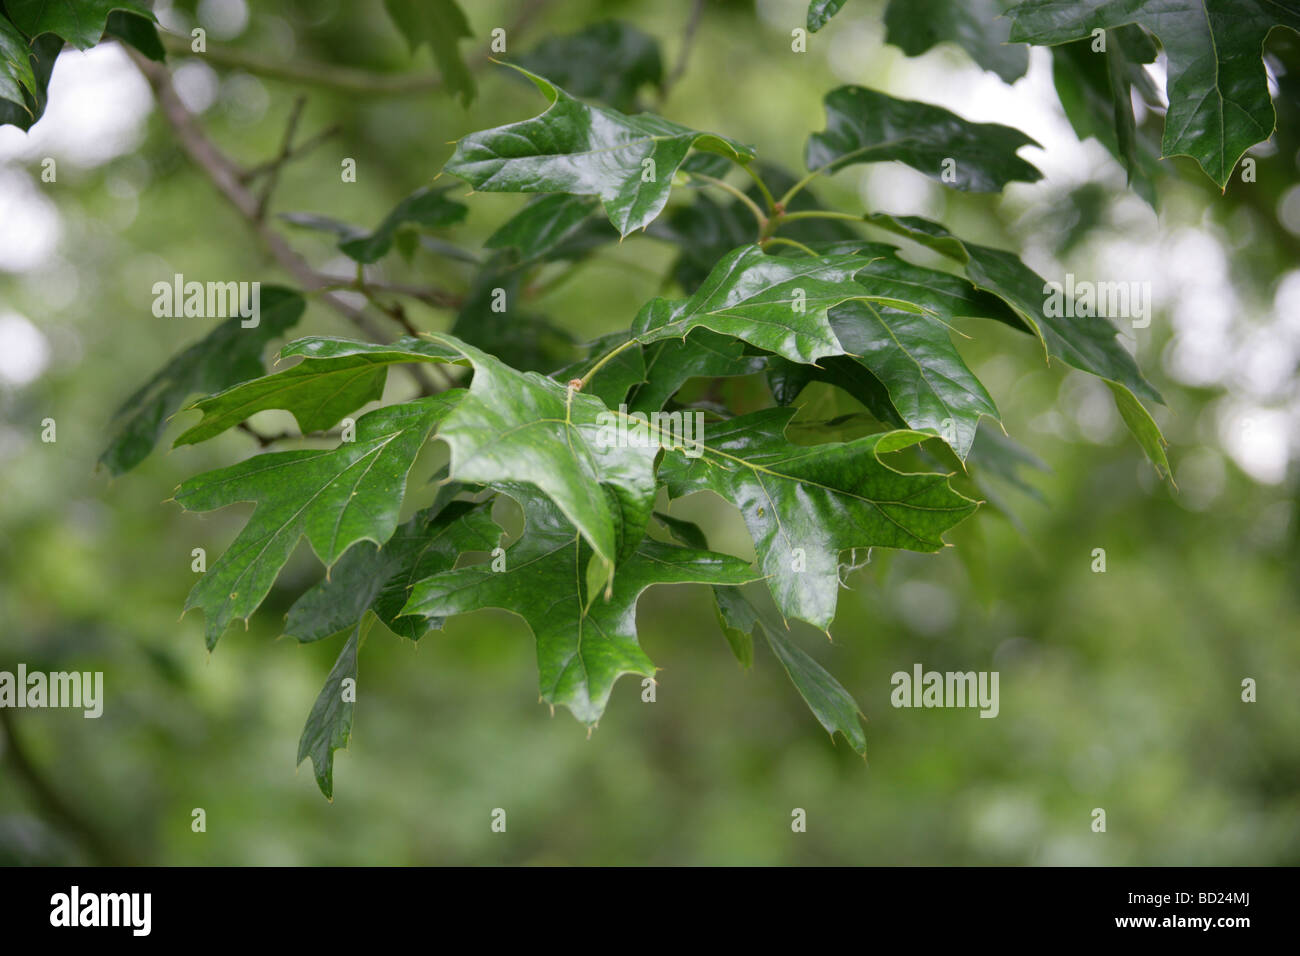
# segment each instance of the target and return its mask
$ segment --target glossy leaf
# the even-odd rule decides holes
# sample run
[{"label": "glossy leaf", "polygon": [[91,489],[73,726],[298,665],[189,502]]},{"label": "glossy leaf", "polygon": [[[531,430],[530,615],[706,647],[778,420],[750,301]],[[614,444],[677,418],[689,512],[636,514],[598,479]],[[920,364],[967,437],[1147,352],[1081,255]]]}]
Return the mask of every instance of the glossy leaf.
[{"label": "glossy leaf", "polygon": [[1011,181],[1035,182],[1042,177],[1040,171],[1016,154],[1021,147],[1038,145],[1031,137],[1011,127],[989,123],[972,123],[941,107],[899,99],[859,86],[843,86],[825,95],[827,129],[810,137],[805,154],[808,169],[833,172],[854,164],[895,160],[905,163],[933,180],[967,191],[999,192]]},{"label": "glossy leaf", "polygon": [[375,410],[357,419],[355,440],[327,450],[297,450],[259,455],[235,465],[193,477],[180,485],[173,498],[188,511],[204,512],[249,500],[258,505],[232,545],[214,562],[190,592],[184,609],[200,608],[205,614],[207,646],[213,648],[230,622],[240,617],[246,622],[265,597],[300,538],[305,536],[315,554],[329,569],[359,540],[382,545],[396,530],[408,472],[435,426],[445,417],[461,393],[453,392]]},{"label": "glossy leaf", "polygon": [[[583,388],[585,392],[596,396],[610,408],[616,408],[626,400],[629,390],[646,382],[646,366],[643,348],[631,347],[621,351],[599,367],[594,375]],[[587,346],[587,357],[550,374],[553,379],[564,384],[583,377],[607,354],[627,340],[627,333],[617,332],[600,337]]]},{"label": "glossy leaf", "polygon": [[909,57],[919,56],[940,42],[952,42],[963,48],[979,66],[995,73],[1008,84],[1025,75],[1028,65],[1028,54],[1026,46],[1008,43],[1010,22],[1004,15],[1012,0],[891,0],[884,14],[886,41],[897,46]]},{"label": "glossy leaf", "polygon": [[25,102],[25,94],[35,94],[37,87],[37,82],[33,72],[28,40],[0,13],[0,98],[22,106]]},{"label": "glossy leaf", "polygon": [[453,502],[426,508],[404,523],[382,547],[364,540],[348,550],[330,572],[329,576],[304,593],[289,610],[284,632],[305,643],[321,640],[360,623],[366,612],[371,610],[390,630],[413,641],[443,625],[440,615],[398,616],[409,598],[411,586],[417,581],[453,567],[462,551],[491,551],[500,541],[501,529],[491,520],[490,503]]},{"label": "glossy leaf", "polygon": [[575,96],[599,100],[623,112],[635,110],[637,94],[645,86],[661,86],[663,79],[663,67],[658,41],[625,21],[609,20],[595,23],[571,34],[546,38],[531,51],[519,58],[519,63],[532,73],[546,77]]},{"label": "glossy leaf", "polygon": [[693,148],[724,155],[744,164],[754,157],[751,148],[720,136],[691,129],[647,113],[628,117],[614,110],[586,105],[544,78],[521,70],[549,100],[549,108],[538,117],[463,137],[444,169],[484,192],[561,192],[599,197],[609,219],[623,236],[650,223],[660,212],[667,201],[675,172]]},{"label": "glossy leaf", "polygon": [[475,97],[475,82],[460,53],[459,40],[473,36],[465,15],[454,0],[385,0],[386,9],[414,52],[427,42],[442,75],[443,83],[449,92],[460,97],[463,106],[468,106]]},{"label": "glossy leaf", "polygon": [[346,642],[313,706],[300,738],[297,764],[310,757],[318,786],[325,797],[332,800],[333,786],[333,755],[336,750],[346,749],[350,739],[354,714],[360,629],[358,625]]},{"label": "glossy leaf", "polygon": [[265,409],[282,409],[291,412],[303,433],[327,430],[357,408],[382,396],[389,365],[417,361],[447,362],[457,360],[459,353],[421,339],[403,338],[387,346],[326,337],[304,337],[281,349],[280,359],[303,355],[306,361],[284,370],[245,382],[198,401],[188,407],[202,412],[202,419],[176,439],[175,446],[204,442]]},{"label": "glossy leaf", "polygon": [[243,328],[239,316],[224,321],[205,337],[176,355],[143,386],[126,400],[114,415],[113,436],[98,460],[115,476],[129,470],[146,458],[161,436],[170,418],[192,394],[216,392],[260,376],[264,372],[262,354],[268,342],[281,336],[299,321],[305,310],[305,302],[297,292],[277,287],[261,289],[260,320],[255,328]]},{"label": "glossy leaf", "polygon": [[650,412],[662,410],[675,393],[689,380],[696,377],[731,377],[752,374],[762,371],[768,364],[768,357],[749,354],[740,340],[699,327],[688,334],[684,340],[668,339],[645,347],[643,382],[633,393],[628,405],[633,411]]},{"label": "glossy leaf", "polygon": [[[682,338],[699,327],[740,339],[794,361],[808,363],[844,351],[830,327],[826,311],[843,302],[872,295],[852,278],[865,265],[861,258],[850,255],[796,258],[766,255],[758,245],[742,246],[723,258],[694,296],[673,302],[659,297],[643,306],[632,327],[637,338],[645,344],[669,338]],[[905,310],[918,308],[886,294],[880,299]]]},{"label": "glossy leaf", "polygon": [[94,46],[102,39],[108,19],[113,11],[129,11],[150,21],[155,20],[152,11],[142,0],[7,0],[5,6],[13,23],[32,39],[48,32],[83,50]]},{"label": "glossy leaf", "polygon": [[806,22],[809,32],[817,32],[825,26],[843,7],[847,0],[811,0],[808,8]]},{"label": "glossy leaf", "polygon": [[840,579],[840,552],[855,548],[884,547],[933,552],[943,547],[942,533],[970,514],[977,504],[952,490],[944,474],[905,474],[885,464],[879,455],[912,446],[930,436],[908,431],[894,431],[845,442],[804,447],[793,446],[784,434],[794,409],[770,409],[711,426],[704,436],[702,453],[693,459],[674,451],[666,454],[659,472],[673,498],[701,490],[713,490],[738,507],[753,539],[760,566],[782,614],[826,629],[834,618]]},{"label": "glossy leaf", "polygon": [[1167,98],[1169,105],[1165,120],[1162,154],[1191,156],[1220,188],[1225,187],[1239,159],[1250,147],[1271,137],[1276,122],[1262,59],[1262,45],[1273,28],[1283,26],[1300,32],[1300,8],[1272,0],[1084,0],[1066,4],[1050,0],[1030,0],[1010,10],[1012,41],[1055,45],[1088,37],[1096,29],[1120,28],[1134,23],[1156,35],[1168,58]]},{"label": "glossy leaf", "polygon": [[568,707],[579,721],[592,726],[601,718],[616,680],[629,672],[653,678],[655,667],[637,641],[636,604],[643,591],[658,583],[688,583],[743,584],[758,576],[747,563],[728,555],[642,540],[619,568],[608,597],[589,591],[584,574],[591,554],[582,537],[550,501],[520,488],[506,488],[523,505],[527,524],[523,536],[504,553],[505,571],[494,571],[490,564],[470,566],[428,577],[414,585],[406,613],[449,615],[490,607],[506,609],[526,620],[536,639],[542,701]]},{"label": "glossy leaf", "polygon": [[[64,44],[61,38],[52,34],[45,34],[30,44],[28,60],[31,76],[35,85],[30,91],[20,82],[18,86],[16,100],[0,93],[0,126],[12,125],[26,131],[39,120],[43,114],[48,101],[48,86],[55,63]],[[7,68],[15,75],[26,77],[27,73],[19,64],[15,63]],[[6,57],[19,55],[21,51],[16,47],[12,40]]]}]

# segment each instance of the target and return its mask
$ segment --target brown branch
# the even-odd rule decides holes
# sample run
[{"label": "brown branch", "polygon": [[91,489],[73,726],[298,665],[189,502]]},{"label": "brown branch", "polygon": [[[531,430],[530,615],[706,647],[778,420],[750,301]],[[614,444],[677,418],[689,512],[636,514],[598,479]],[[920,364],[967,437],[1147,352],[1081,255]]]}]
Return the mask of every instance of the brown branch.
[{"label": "brown branch", "polygon": [[659,100],[661,104],[666,100],[671,90],[681,78],[687,68],[694,41],[702,16],[704,5],[704,0],[694,0],[683,33],[681,44],[674,67],[661,86]]},{"label": "brown branch", "polygon": [[[220,151],[206,136],[193,116],[178,97],[166,68],[128,49],[130,55],[151,86],[162,113],[185,152],[241,216],[279,265],[307,291],[320,291],[322,279],[309,263],[259,216],[260,200],[246,187],[241,168]],[[386,341],[382,331],[363,311],[353,307],[336,294],[325,290],[319,299],[349,321],[361,332],[375,342]],[[431,394],[439,390],[421,367],[407,364],[402,366],[417,382],[424,393]]]},{"label": "brown branch", "polygon": [[327,140],[339,134],[341,126],[335,124],[309,138],[299,145],[291,149],[287,154],[241,171],[241,181],[247,183],[254,182],[259,178],[275,171],[289,162],[305,155]]},{"label": "brown branch", "polygon": [[290,155],[299,122],[306,103],[306,96],[299,95],[295,100],[283,135],[281,148],[274,160],[259,198],[257,212],[258,221],[265,220],[266,212],[271,196],[278,182],[280,171]]}]

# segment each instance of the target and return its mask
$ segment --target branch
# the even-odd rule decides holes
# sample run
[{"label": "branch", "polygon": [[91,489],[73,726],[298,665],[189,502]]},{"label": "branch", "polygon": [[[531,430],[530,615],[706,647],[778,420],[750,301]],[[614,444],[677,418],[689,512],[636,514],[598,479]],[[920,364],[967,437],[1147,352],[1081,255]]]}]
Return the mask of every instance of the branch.
[{"label": "branch", "polygon": [[695,36],[702,16],[704,5],[704,0],[694,0],[683,34],[676,62],[671,72],[665,79],[660,89],[659,100],[661,104],[666,100],[671,90],[684,74],[688,64]]},{"label": "branch", "polygon": [[291,153],[297,129],[306,101],[305,96],[299,95],[295,100],[284,133],[280,150],[272,164],[258,201],[257,220],[264,221],[271,195],[277,185],[280,171]]},{"label": "branch", "polygon": [[105,865],[120,866],[129,863],[129,858],[92,824],[71,807],[42,775],[30,758],[22,742],[15,732],[13,718],[8,708],[0,707],[0,726],[8,743],[4,753],[18,776],[24,781],[35,798],[39,810],[50,819],[60,824],[79,839],[97,862]]},{"label": "branch", "polygon": [[[177,95],[167,69],[128,48],[130,55],[151,86],[163,116],[171,127],[184,151],[242,217],[280,266],[307,291],[320,291],[323,278],[259,216],[260,200],[246,187],[241,169],[209,140]],[[340,314],[373,341],[385,341],[382,331],[363,311],[354,308],[338,295],[325,290],[319,299]],[[431,394],[439,390],[421,367],[407,364],[402,366],[415,380],[423,392]]]}]

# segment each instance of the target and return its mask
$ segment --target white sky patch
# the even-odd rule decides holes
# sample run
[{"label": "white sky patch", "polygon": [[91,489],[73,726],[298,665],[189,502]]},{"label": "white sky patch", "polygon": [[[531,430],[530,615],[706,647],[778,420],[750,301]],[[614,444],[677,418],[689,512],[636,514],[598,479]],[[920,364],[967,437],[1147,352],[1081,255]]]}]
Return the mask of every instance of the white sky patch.
[{"label": "white sky patch", "polygon": [[47,112],[26,134],[14,127],[0,127],[0,164],[10,160],[33,164],[47,157],[79,167],[96,167],[136,148],[141,138],[144,121],[152,107],[152,98],[146,82],[118,44],[106,43],[85,52],[68,49],[58,58],[51,79]]},{"label": "white sky patch", "polygon": [[10,312],[0,313],[0,383],[19,388],[37,379],[48,365],[50,350],[45,338],[36,326],[23,316]]},{"label": "white sky patch", "polygon": [[1222,407],[1219,419],[1219,433],[1221,442],[1238,465],[1256,480],[1266,484],[1278,484],[1285,480],[1289,458],[1290,417],[1285,412],[1231,400]]},{"label": "white sky patch", "polygon": [[195,114],[201,114],[211,107],[217,98],[219,87],[219,78],[211,67],[197,59],[188,59],[173,70],[173,82],[177,95],[188,110]]},{"label": "white sky patch", "polygon": [[26,272],[39,266],[53,253],[61,233],[60,217],[53,202],[40,192],[33,182],[25,173],[0,166],[0,272]]},{"label": "white sky patch", "polygon": [[213,38],[220,40],[230,40],[240,35],[247,26],[249,18],[249,10],[244,0],[201,0],[197,9],[199,22]]}]

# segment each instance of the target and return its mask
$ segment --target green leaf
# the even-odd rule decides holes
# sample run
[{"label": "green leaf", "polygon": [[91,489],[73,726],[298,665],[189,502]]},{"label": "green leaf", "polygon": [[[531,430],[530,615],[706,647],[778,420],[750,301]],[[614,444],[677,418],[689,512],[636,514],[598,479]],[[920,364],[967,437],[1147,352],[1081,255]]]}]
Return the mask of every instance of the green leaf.
[{"label": "green leaf", "polygon": [[0,98],[25,107],[25,94],[34,94],[38,88],[32,65],[29,45],[26,38],[0,13]]},{"label": "green leaf", "polygon": [[635,110],[637,94],[646,85],[658,87],[663,83],[663,67],[658,41],[625,21],[609,20],[593,24],[571,34],[546,38],[533,50],[519,58],[520,65],[535,74],[545,76],[574,96],[599,100],[623,112]]},{"label": "green leaf", "polygon": [[476,190],[494,192],[561,192],[598,197],[612,223],[623,236],[650,223],[666,205],[674,175],[691,148],[719,154],[747,164],[754,156],[750,148],[727,138],[686,128],[646,112],[630,118],[614,110],[586,105],[542,77],[520,70],[533,81],[551,105],[536,118],[472,134],[460,140],[444,170],[470,183]]},{"label": "green leaf", "polygon": [[[964,263],[967,275],[976,287],[1001,297],[1042,342],[1049,360],[1054,357],[1107,381],[1121,406],[1121,414],[1158,470],[1162,469],[1159,429],[1145,412],[1139,416],[1132,407],[1139,395],[1163,403],[1161,395],[1143,378],[1132,356],[1118,343],[1116,327],[1104,318],[1070,318],[1050,315],[1045,308],[1048,287],[1044,280],[1011,252],[962,241],[937,223],[917,217],[876,214],[867,216],[869,222],[902,235]],[[1121,389],[1131,394],[1122,399]]]},{"label": "green leaf", "polygon": [[258,504],[239,536],[191,590],[184,609],[202,608],[206,619],[206,643],[211,650],[231,621],[240,617],[246,622],[261,603],[300,538],[305,536],[317,557],[330,569],[355,542],[367,540],[381,546],[396,530],[407,474],[434,427],[444,418],[462,392],[451,392],[373,411],[357,419],[355,440],[327,450],[299,450],[259,455],[230,467],[202,474],[183,482],[173,497],[185,510],[205,512],[247,500]]},{"label": "green leaf", "polygon": [[[333,751],[347,748],[353,723],[357,674],[357,658],[360,635],[359,624],[345,644],[312,708],[300,738],[297,760],[297,765],[310,756],[317,784],[325,797],[332,801],[333,781]],[[346,688],[344,681],[352,682]]]},{"label": "green leaf", "polygon": [[432,230],[462,221],[468,210],[465,204],[446,198],[446,188],[425,187],[414,192],[399,203],[373,232],[344,238],[339,243],[340,250],[355,261],[365,264],[374,263],[387,254],[392,247],[397,231],[406,225]]},{"label": "green leaf", "polygon": [[[583,389],[588,393],[596,396],[609,407],[616,408],[625,401],[630,389],[646,381],[646,367],[643,349],[639,347],[631,347],[621,351],[600,367]],[[550,374],[552,378],[562,383],[581,378],[607,354],[627,340],[627,333],[615,331],[590,342],[587,348],[587,357]]]},{"label": "green leaf", "polygon": [[1170,468],[1165,449],[1167,443],[1150,413],[1127,388],[1109,380],[1107,383],[1114,397],[1118,411],[1129,430],[1137,440],[1160,477],[1164,479],[1171,476]]},{"label": "green leaf", "polygon": [[1300,32],[1300,9],[1274,0],[1081,0],[1066,4],[1051,0],[1030,0],[1010,10],[1012,41],[1055,45],[1088,37],[1093,30],[1138,25],[1159,37],[1168,59],[1167,97],[1169,105],[1164,124],[1163,156],[1190,155],[1220,188],[1225,187],[1239,159],[1250,147],[1271,137],[1276,122],[1261,56],[1263,43],[1274,27],[1283,26]]},{"label": "green leaf", "polygon": [[256,327],[245,329],[239,316],[224,321],[205,337],[176,355],[143,386],[127,399],[114,414],[113,435],[98,460],[115,476],[130,470],[146,458],[161,436],[170,418],[191,394],[215,392],[257,377],[264,372],[261,356],[267,342],[281,336],[299,321],[305,310],[305,302],[297,292],[279,287],[267,287],[261,290],[260,321]]},{"label": "green leaf", "polygon": [[451,333],[463,341],[490,351],[507,364],[525,371],[550,371],[574,354],[574,340],[568,331],[554,324],[544,316],[523,308],[525,266],[512,251],[494,255],[479,271],[453,323]]},{"label": "green leaf", "polygon": [[608,598],[589,592],[584,575],[591,554],[583,538],[550,502],[519,487],[505,488],[524,508],[527,524],[524,535],[504,553],[505,571],[493,571],[490,564],[467,567],[428,577],[415,585],[405,613],[449,615],[490,607],[501,608],[521,616],[535,634],[542,700],[553,706],[564,705],[584,724],[593,725],[601,718],[616,680],[625,673],[654,677],[654,666],[637,641],[636,604],[643,591],[657,583],[689,583],[742,584],[757,578],[749,564],[730,556],[707,551],[675,547],[646,539],[620,566]]},{"label": "green leaf", "polygon": [[[1018,148],[1038,145],[1033,139],[1016,129],[999,124],[972,123],[938,106],[898,99],[864,87],[843,86],[826,94],[827,129],[810,137],[805,156],[808,169],[834,172],[853,164],[894,160],[905,163],[933,180],[967,191],[999,192],[1011,181],[1036,182],[1042,173],[1017,155]],[[945,182],[945,163],[951,159],[951,182]]]},{"label": "green leaf", "polygon": [[832,675],[792,641],[789,630],[768,618],[762,629],[770,647],[814,715],[834,741],[834,735],[839,732],[857,753],[865,756],[866,748],[865,731],[859,718],[865,717],[851,695]]},{"label": "green leaf", "polygon": [[441,74],[445,88],[451,93],[460,97],[463,106],[468,107],[475,97],[475,82],[460,53],[459,40],[474,36],[465,15],[454,0],[384,0],[388,13],[405,37],[413,54],[423,44],[428,43]]},{"label": "green leaf", "polygon": [[[0,93],[0,126],[13,125],[25,131],[31,128],[42,116],[48,101],[48,86],[55,63],[63,46],[63,40],[51,33],[37,38],[30,46],[28,62],[35,87],[29,91],[19,84],[18,97],[12,100]],[[19,64],[14,64],[8,68],[25,77],[26,73]],[[10,46],[9,55],[16,54],[20,51]]]},{"label": "green leaf", "polygon": [[996,73],[1004,82],[1011,83],[1025,74],[1028,66],[1028,50],[1022,45],[1008,44],[1010,22],[1003,15],[1013,0],[891,0],[885,13],[886,41],[898,47],[909,57],[919,56],[940,42],[952,42],[963,48],[980,67]]},{"label": "green leaf", "polygon": [[1155,103],[1159,95],[1142,64],[1153,62],[1158,54],[1155,45],[1140,28],[1131,25],[1107,32],[1106,53],[1093,53],[1093,40],[1082,40],[1053,47],[1053,80],[1064,111],[1079,139],[1096,138],[1126,167],[1129,183],[1150,205],[1155,203],[1154,179],[1159,175],[1158,149],[1138,133],[1131,92],[1137,87],[1145,100]]},{"label": "green leaf", "polygon": [[140,0],[7,0],[6,5],[10,18],[17,27],[30,37],[36,38],[45,33],[52,33],[82,50],[95,46],[103,36],[108,18],[113,11],[129,11],[153,23],[154,15],[147,5]]},{"label": "green leaf", "polygon": [[966,459],[979,421],[982,416],[999,417],[994,401],[957,352],[946,327],[935,317],[903,312],[867,302],[851,302],[837,307],[831,314],[832,325],[839,340],[856,361],[868,369],[886,387],[892,405],[911,429],[932,431],[950,445],[959,458]]},{"label": "green leaf", "polygon": [[811,0],[808,9],[806,21],[809,32],[817,32],[824,27],[829,20],[837,14],[848,0]]},{"label": "green leaf", "polygon": [[[704,284],[691,297],[674,302],[659,297],[649,301],[640,311],[633,324],[634,335],[645,344],[668,338],[683,338],[694,329],[703,328],[735,337],[796,362],[812,363],[823,357],[844,353],[826,318],[828,309],[847,300],[870,298],[872,294],[852,278],[865,264],[860,257],[849,255],[796,258],[767,255],[757,244],[737,248],[719,262]],[[881,299],[906,310],[917,307],[885,295]]]},{"label": "green leaf", "polygon": [[803,447],[791,445],[784,432],[795,410],[776,407],[710,426],[700,454],[693,459],[672,451],[665,456],[659,472],[673,498],[709,489],[737,505],[753,538],[760,565],[781,613],[826,629],[834,618],[839,586],[840,552],[855,548],[884,547],[937,552],[943,545],[941,534],[970,514],[977,504],[952,490],[944,474],[904,474],[883,463],[880,455],[916,444],[929,436],[907,430],[878,434],[846,442]]},{"label": "green leaf", "polygon": [[286,370],[247,381],[191,404],[189,408],[202,412],[202,420],[176,438],[175,446],[198,443],[210,439],[265,409],[282,409],[291,412],[303,433],[324,431],[361,406],[382,397],[389,365],[414,361],[441,362],[457,360],[459,353],[420,339],[404,338],[386,346],[327,337],[307,337],[294,341],[281,350],[280,359],[301,355],[307,360]]},{"label": "green leaf", "polygon": [[420,512],[402,525],[382,547],[364,540],[347,551],[326,578],[300,596],[289,611],[284,632],[303,643],[317,641],[359,624],[366,611],[372,611],[391,631],[414,642],[430,629],[441,629],[441,616],[399,616],[410,595],[410,587],[417,581],[453,567],[462,551],[490,551],[498,545],[502,530],[492,521],[490,504],[453,501],[444,506],[436,505]]},{"label": "green leaf", "polygon": [[598,397],[580,392],[534,372],[520,372],[492,356],[448,335],[425,333],[432,342],[460,352],[475,368],[470,391],[440,428],[437,436],[449,446],[451,454],[450,476],[456,480],[486,484],[506,482],[531,484],[552,500],[589,543],[609,576],[615,564],[629,555],[645,532],[656,488],[653,468],[657,447],[623,447],[609,440],[610,412]]},{"label": "green leaf", "polygon": [[105,36],[117,37],[150,59],[159,62],[165,62],[166,53],[154,22],[150,19],[120,10],[109,14],[105,30]]},{"label": "green leaf", "polygon": [[559,260],[577,260],[594,249],[618,238],[618,234],[604,221],[595,219],[593,214],[599,203],[592,197],[557,193],[543,196],[531,201],[518,213],[495,231],[483,244],[489,249],[513,249],[518,253],[520,265]]},{"label": "green leaf", "polygon": [[731,377],[753,374],[764,370],[770,360],[765,356],[747,354],[743,343],[729,336],[712,332],[706,328],[698,328],[688,334],[684,340],[671,339],[653,343],[645,348],[643,384],[637,388],[628,403],[633,411],[652,412],[662,409],[672,397],[689,379],[697,377]]},{"label": "green leaf", "polygon": [[714,587],[715,611],[719,625],[733,654],[742,667],[748,669],[752,667],[754,658],[753,633],[759,625],[757,616],[751,604],[734,588]]}]

